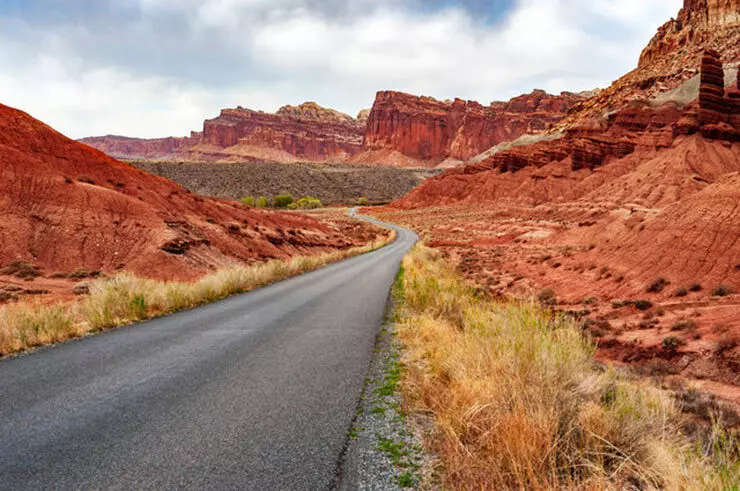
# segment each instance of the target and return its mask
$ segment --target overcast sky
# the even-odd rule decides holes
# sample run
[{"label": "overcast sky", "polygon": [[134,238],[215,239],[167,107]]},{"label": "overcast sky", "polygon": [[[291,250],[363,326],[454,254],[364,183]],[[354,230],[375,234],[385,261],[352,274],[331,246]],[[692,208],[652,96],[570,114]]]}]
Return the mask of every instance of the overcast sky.
[{"label": "overcast sky", "polygon": [[444,99],[458,97],[487,104],[539,88],[552,92],[585,90],[604,86],[635,67],[641,50],[662,23],[678,13],[682,0],[141,0],[0,0],[0,102],[24,110],[72,137],[112,134],[143,137],[182,135],[201,128],[204,119],[216,116],[221,108],[241,106],[268,111],[309,100],[355,115],[360,109],[370,107],[377,90],[397,90]]}]

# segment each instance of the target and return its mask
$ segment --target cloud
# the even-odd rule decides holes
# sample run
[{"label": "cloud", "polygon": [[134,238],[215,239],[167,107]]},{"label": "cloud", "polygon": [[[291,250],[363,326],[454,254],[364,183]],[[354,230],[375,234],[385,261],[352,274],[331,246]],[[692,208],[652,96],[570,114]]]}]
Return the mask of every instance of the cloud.
[{"label": "cloud", "polygon": [[0,57],[5,63],[0,75],[1,102],[26,110],[72,137],[112,133],[146,137],[189,134],[223,107],[243,106],[266,110],[310,100],[353,114],[371,104],[377,90],[392,89],[444,98],[461,97],[486,103],[540,88],[553,92],[603,87],[636,65],[639,53],[660,24],[678,11],[682,0],[504,0],[498,1],[462,0],[68,0],[62,9],[55,0],[28,0],[11,8],[0,6]]}]

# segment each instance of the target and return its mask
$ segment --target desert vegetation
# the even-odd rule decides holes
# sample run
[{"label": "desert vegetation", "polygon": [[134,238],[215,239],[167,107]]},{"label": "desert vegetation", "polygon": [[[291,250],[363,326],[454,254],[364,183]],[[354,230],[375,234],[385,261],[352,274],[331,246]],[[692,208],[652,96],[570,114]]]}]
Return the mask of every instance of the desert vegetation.
[{"label": "desert vegetation", "polygon": [[601,368],[594,362],[595,346],[575,320],[555,314],[535,301],[496,302],[481,295],[478,290],[470,286],[433,250],[420,245],[406,258],[396,287],[398,336],[403,348],[403,374],[401,385],[409,413],[431,422],[425,445],[438,458],[441,471],[438,486],[450,489],[698,489],[732,489],[740,479],[739,445],[737,436],[727,431],[718,419],[702,437],[691,441],[682,431],[684,417],[672,397],[658,388],[615,369]]},{"label": "desert vegetation", "polygon": [[248,196],[241,198],[241,203],[248,207],[266,208],[271,206],[275,208],[296,210],[324,208],[324,203],[319,199],[312,196],[305,196],[297,200],[290,194],[282,194],[276,196],[271,200],[266,197],[260,197],[255,201],[254,196]]},{"label": "desert vegetation", "polygon": [[58,342],[90,333],[172,313],[192,308],[252,290],[293,276],[312,271],[334,262],[375,250],[395,240],[395,232],[391,231],[389,235],[383,236],[367,245],[313,256],[299,256],[286,260],[274,260],[250,266],[236,265],[205,276],[194,282],[161,281],[136,277],[130,273],[122,273],[109,278],[99,279],[90,283],[89,294],[80,303],[47,305],[26,302],[6,306],[0,310],[0,356],[22,352],[35,347]]}]

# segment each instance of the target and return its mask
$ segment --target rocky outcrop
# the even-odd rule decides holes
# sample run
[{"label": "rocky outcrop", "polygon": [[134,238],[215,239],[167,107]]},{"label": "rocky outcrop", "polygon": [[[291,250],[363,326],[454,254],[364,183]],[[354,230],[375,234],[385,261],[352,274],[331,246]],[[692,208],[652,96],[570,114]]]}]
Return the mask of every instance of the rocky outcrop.
[{"label": "rocky outcrop", "polygon": [[721,122],[723,114],[726,110],[724,98],[724,72],[722,64],[720,60],[720,54],[713,50],[707,50],[703,55],[701,65],[701,73],[699,95],[699,120],[700,124],[712,124]]},{"label": "rocky outcrop", "polygon": [[355,120],[351,116],[332,109],[320,107],[316,102],[306,102],[298,106],[293,106],[287,105],[280,108],[276,114],[280,116],[283,116],[302,121],[307,121],[323,123],[354,124]]},{"label": "rocky outcrop", "polygon": [[174,157],[179,153],[188,150],[199,143],[201,134],[197,132],[192,132],[190,137],[172,137],[156,139],[142,139],[111,135],[99,137],[82,138],[80,142],[99,150],[115,158],[135,160],[143,159],[163,159]]},{"label": "rocky outcrop", "polygon": [[564,93],[557,97],[538,90],[532,93],[515,98],[508,102],[495,102],[486,107],[476,102],[457,99],[453,102],[441,101],[428,97],[420,97],[398,92],[379,92],[369,117],[362,150],[376,156],[380,150],[397,152],[430,165],[435,165],[447,159],[467,160],[502,142],[513,140],[524,134],[543,131],[562,118],[570,108],[582,98],[578,94]]},{"label": "rocky outcrop", "polygon": [[672,19],[661,27],[643,51],[637,68],[619,79],[608,88],[581,104],[557,125],[560,130],[579,124],[586,120],[600,118],[623,107],[632,101],[673,100],[684,105],[696,99],[699,75],[703,53],[707,48],[717,52],[726,69],[740,60],[740,0],[684,0],[684,5],[676,19]]}]

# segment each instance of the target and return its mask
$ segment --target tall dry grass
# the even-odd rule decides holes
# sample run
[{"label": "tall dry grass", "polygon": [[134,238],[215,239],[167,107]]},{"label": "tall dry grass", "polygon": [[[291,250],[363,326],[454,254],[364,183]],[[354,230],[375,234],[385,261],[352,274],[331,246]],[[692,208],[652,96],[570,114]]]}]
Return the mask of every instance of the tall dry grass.
[{"label": "tall dry grass", "polygon": [[555,316],[532,302],[499,303],[480,298],[433,250],[418,245],[405,260],[396,290],[399,300],[397,318],[399,338],[403,345],[405,372],[402,386],[410,412],[431,418],[433,431],[426,443],[443,467],[441,487],[452,489],[649,489],[731,489],[740,475],[733,463],[738,443],[715,437],[714,451],[697,453],[680,431],[681,416],[670,397],[653,386],[627,379],[613,371],[597,369],[594,362],[595,348],[572,320]]},{"label": "tall dry grass", "polygon": [[123,273],[91,283],[90,294],[79,303],[69,304],[43,305],[39,303],[23,303],[6,306],[0,310],[0,356],[21,352],[43,345],[58,342],[90,333],[196,307],[314,270],[326,265],[378,249],[395,240],[396,235],[393,230],[390,235],[364,246],[312,256],[299,256],[286,260],[275,260],[251,266],[236,265],[205,276],[193,283],[161,281],[139,278],[129,273]]}]

